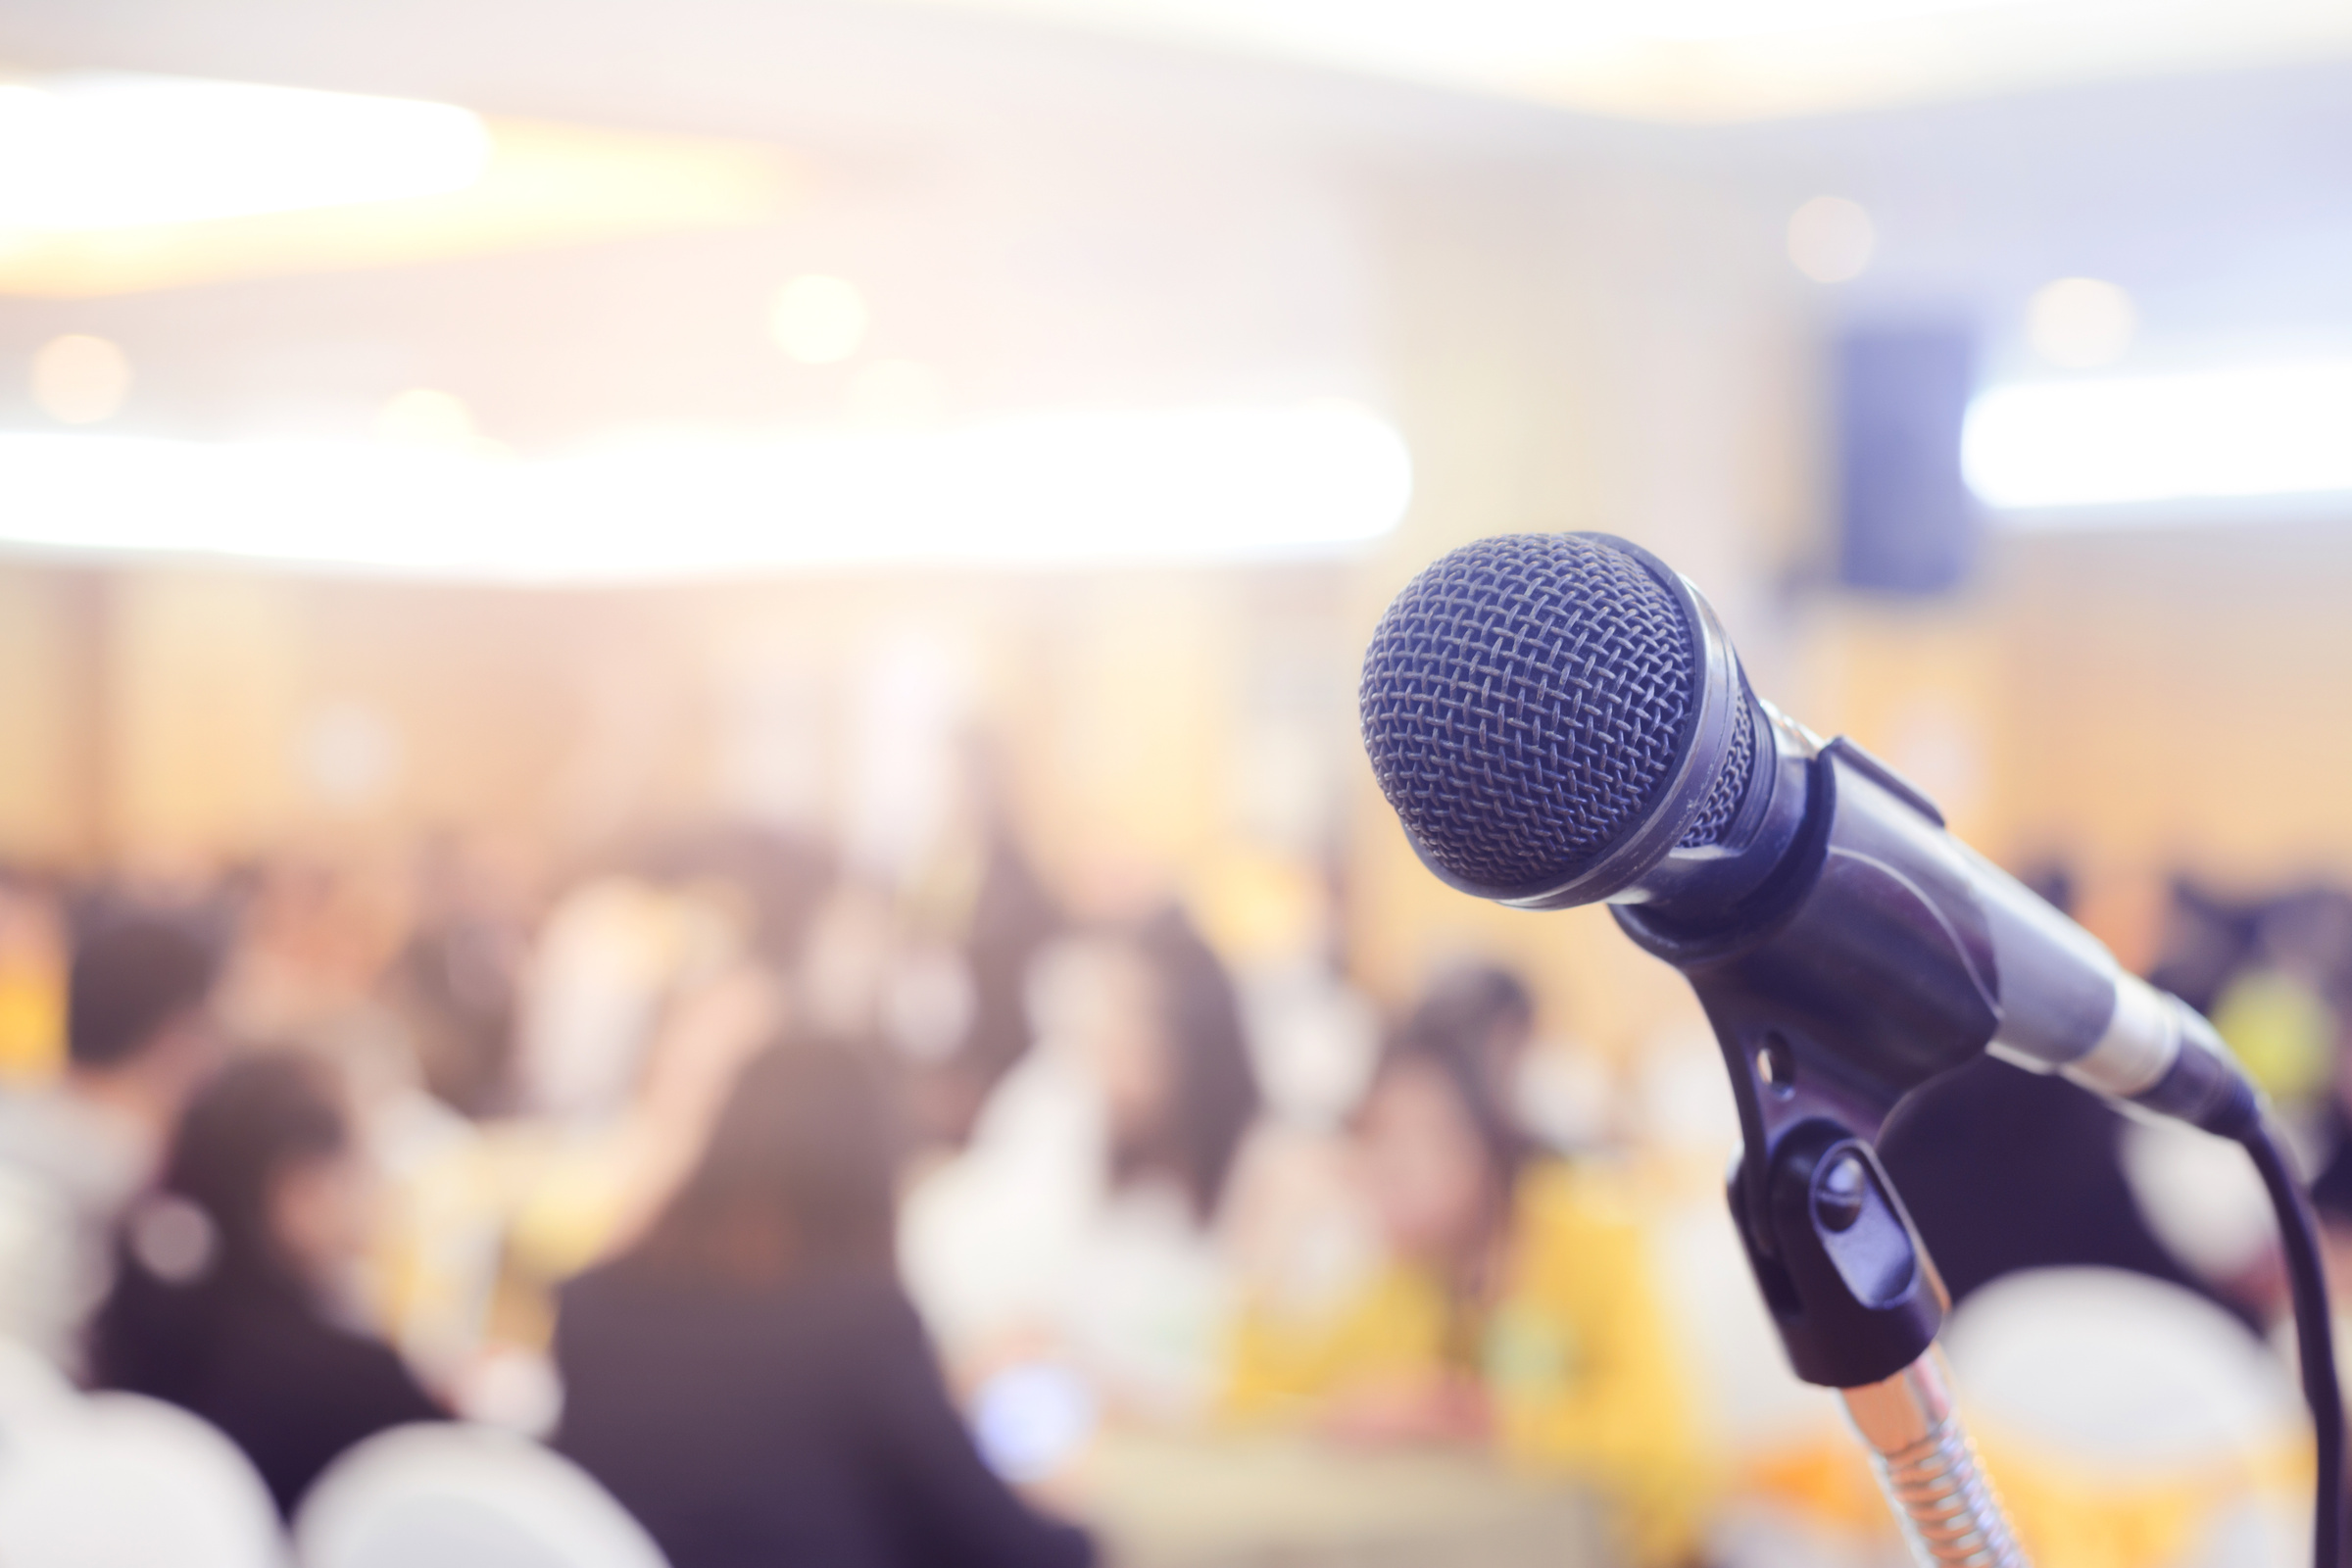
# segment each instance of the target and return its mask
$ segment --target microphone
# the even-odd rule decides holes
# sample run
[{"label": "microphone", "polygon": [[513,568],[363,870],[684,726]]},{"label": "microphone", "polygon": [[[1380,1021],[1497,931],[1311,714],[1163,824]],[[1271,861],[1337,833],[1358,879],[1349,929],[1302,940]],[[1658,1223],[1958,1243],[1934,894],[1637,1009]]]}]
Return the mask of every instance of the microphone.
[{"label": "microphone", "polygon": [[2123,969],[2098,940],[1951,835],[1929,798],[1850,740],[1823,741],[1754,695],[1712,609],[1690,583],[1643,549],[1604,533],[1500,535],[1456,550],[1423,570],[1390,605],[1367,650],[1359,698],[1364,745],[1381,787],[1425,864],[1454,888],[1521,908],[1549,909],[1606,901],[1629,937],[1690,975],[1729,1051],[1739,1039],[1767,1084],[1800,1058],[1829,1079],[1807,1086],[1874,1124],[1902,1093],[1982,1051],[2235,1139],[2257,1124],[2261,1101],[2201,1015]]},{"label": "microphone", "polygon": [[[1544,910],[1604,901],[1633,941],[1683,971],[1706,1011],[1731,1072],[1743,1142],[1727,1193],[1760,1291],[1798,1376],[1842,1391],[1923,1561],[1954,1543],[1992,1561],[2008,1536],[1925,1357],[1948,1306],[1920,1240],[1869,1146],[1889,1110],[1908,1091],[1986,1051],[2138,1108],[2179,1117],[2244,1146],[2277,1210],[2318,1455],[2313,1561],[2324,1568],[2342,1561],[2345,1436],[2318,1229],[2301,1185],[2255,1091],[2199,1014],[2124,970],[2092,936],[1953,837],[1930,799],[1848,739],[1825,742],[1754,695],[1714,612],[1690,583],[1641,548],[1602,533],[1491,537],[1451,553],[1421,572],[1389,607],[1368,648],[1359,698],[1364,744],[1378,780],[1422,860],[1453,887],[1515,906]],[[1936,1415],[1888,1428],[1888,1408]]]}]

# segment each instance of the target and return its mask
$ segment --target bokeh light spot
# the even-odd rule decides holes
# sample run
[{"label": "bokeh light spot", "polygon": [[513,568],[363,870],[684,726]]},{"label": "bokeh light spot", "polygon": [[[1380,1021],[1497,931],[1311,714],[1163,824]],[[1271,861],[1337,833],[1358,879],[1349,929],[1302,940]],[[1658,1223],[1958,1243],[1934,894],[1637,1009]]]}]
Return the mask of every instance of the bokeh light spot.
[{"label": "bokeh light spot", "polygon": [[1860,275],[1870,264],[1876,245],[1875,224],[1860,204],[1841,197],[1824,196],[1806,202],[1789,217],[1787,234],[1788,253],[1794,266],[1806,276],[1823,283],[1845,282]]},{"label": "bokeh light spot", "polygon": [[885,359],[860,368],[848,389],[848,414],[853,420],[860,424],[918,425],[935,421],[946,409],[946,386],[941,373],[928,365],[908,360]]},{"label": "bokeh light spot", "polygon": [[429,388],[411,388],[388,399],[374,419],[373,434],[380,440],[405,445],[462,450],[471,448],[479,438],[476,422],[468,404],[452,393]]},{"label": "bokeh light spot", "polygon": [[2050,364],[2067,368],[2087,368],[2116,363],[2129,351],[2137,329],[2137,313],[2130,294],[2112,282],[2086,277],[2073,277],[2056,280],[2036,291],[2028,306],[2027,334],[2034,351]]},{"label": "bokeh light spot", "polygon": [[778,290],[771,305],[768,323],[771,337],[788,358],[807,365],[827,365],[846,360],[856,353],[865,337],[870,317],[863,294],[848,280],[824,274],[807,274],[791,279]]},{"label": "bokeh light spot", "polygon": [[97,423],[110,418],[122,409],[131,385],[132,371],[126,356],[119,346],[103,337],[71,333],[51,339],[33,357],[29,386],[34,402],[53,418],[68,424]]}]

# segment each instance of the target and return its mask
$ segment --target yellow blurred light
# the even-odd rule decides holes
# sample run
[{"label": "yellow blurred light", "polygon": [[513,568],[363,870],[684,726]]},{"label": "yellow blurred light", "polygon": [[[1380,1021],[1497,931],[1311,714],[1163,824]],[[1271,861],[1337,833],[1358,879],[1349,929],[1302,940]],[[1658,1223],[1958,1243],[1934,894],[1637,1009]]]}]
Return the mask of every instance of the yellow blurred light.
[{"label": "yellow blurred light", "polygon": [[862,293],[846,279],[822,274],[804,274],[780,286],[771,305],[768,323],[771,337],[789,358],[808,366],[840,363],[855,354],[865,336],[869,319],[868,309]]},{"label": "yellow blurred light", "polygon": [[70,333],[52,339],[36,352],[31,365],[30,391],[34,402],[53,418],[68,424],[88,424],[106,420],[120,411],[128,394],[133,375],[127,358],[118,345],[102,337]]},{"label": "yellow blurred light", "polygon": [[928,365],[906,360],[884,359],[861,368],[849,385],[848,412],[852,421],[866,424],[895,425],[919,425],[937,420],[946,406],[946,386],[941,373]]},{"label": "yellow blurred light", "polygon": [[377,439],[397,444],[464,450],[474,446],[479,436],[471,410],[463,400],[448,392],[427,388],[413,388],[395,395],[384,404],[374,420],[373,432]]},{"label": "yellow blurred light", "polygon": [[68,74],[0,90],[0,232],[116,229],[418,197],[464,189],[481,178],[490,157],[490,136],[478,117],[452,105],[256,84],[149,75]]},{"label": "yellow blurred light", "polygon": [[1348,549],[1393,528],[1411,494],[1410,457],[1396,431],[1371,414],[1340,404],[1298,408],[1039,415],[931,430],[848,429],[761,442],[653,439],[533,461],[491,461],[476,451],[361,442],[199,443],[82,435],[0,434],[0,470],[9,476],[8,506],[0,508],[0,545],[62,551],[221,557],[429,577],[533,581],[628,581],[825,566],[916,564],[1050,567],[1148,562],[1286,559]]},{"label": "yellow blurred light", "polygon": [[2037,290],[2028,305],[2027,336],[2034,351],[2048,363],[2067,368],[2087,368],[2113,364],[2127,353],[2136,333],[2137,313],[2130,294],[2113,282],[2083,277],[2058,279]]},{"label": "yellow blurred light", "polygon": [[773,148],[720,140],[503,120],[492,123],[490,164],[479,179],[462,189],[405,198],[121,227],[0,230],[0,296],[91,297],[242,278],[403,265],[501,250],[769,220],[792,200],[806,174],[799,162]]},{"label": "yellow blurred light", "polygon": [[1875,249],[1875,227],[1867,212],[1859,204],[1844,198],[1824,195],[1806,202],[1792,214],[1788,223],[1787,242],[1789,259],[1804,275],[1818,282],[1834,283],[1851,280],[1867,270]]}]

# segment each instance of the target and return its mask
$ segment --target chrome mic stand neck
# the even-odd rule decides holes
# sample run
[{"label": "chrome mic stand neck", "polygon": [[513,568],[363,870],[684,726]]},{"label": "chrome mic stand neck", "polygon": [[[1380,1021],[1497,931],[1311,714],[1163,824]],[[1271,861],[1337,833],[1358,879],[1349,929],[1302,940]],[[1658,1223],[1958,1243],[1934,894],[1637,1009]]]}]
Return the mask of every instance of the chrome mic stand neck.
[{"label": "chrome mic stand neck", "polygon": [[1939,1349],[1932,1348],[1906,1369],[1882,1382],[1839,1391],[1850,1420],[1869,1449],[1880,1486],[1898,1518],[1915,1560],[1925,1568],[2026,1568],[2026,1561],[1952,1402],[1948,1369]]}]

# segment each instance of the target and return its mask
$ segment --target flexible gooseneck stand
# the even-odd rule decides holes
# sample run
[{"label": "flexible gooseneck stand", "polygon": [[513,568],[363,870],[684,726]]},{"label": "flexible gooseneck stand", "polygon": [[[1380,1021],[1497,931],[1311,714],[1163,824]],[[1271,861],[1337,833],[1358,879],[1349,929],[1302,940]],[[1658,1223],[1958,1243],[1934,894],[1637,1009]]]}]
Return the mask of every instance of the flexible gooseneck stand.
[{"label": "flexible gooseneck stand", "polygon": [[1949,1298],[1873,1146],[1887,1113],[1909,1089],[1979,1054],[1997,1029],[1989,940],[1958,867],[1949,886],[1935,886],[1936,856],[1919,851],[1942,835],[1936,809],[1860,749],[1838,740],[1810,760],[1817,795],[1805,828],[1815,871],[1794,891],[1731,931],[1682,936],[1633,905],[1616,906],[1618,921],[1639,944],[1684,970],[1704,1005],[1726,1058],[1741,1121],[1743,1146],[1728,1184],[1733,1216],[1762,1296],[1799,1378],[1839,1392],[1920,1564],[2024,1568],[2025,1559],[1959,1421],[1936,1340]]},{"label": "flexible gooseneck stand", "polygon": [[[1760,1226],[1744,1207],[1740,1177],[1731,1183],[1734,1211],[1755,1274],[1800,1377],[1838,1390],[1853,1425],[1870,1451],[1878,1479],[1920,1565],[2024,1568],[2025,1560],[1955,1410],[1947,1368],[1934,1341],[1948,1307],[1945,1292],[1894,1190],[1868,1144],[1826,1117],[1807,1117],[1780,1141],[1766,1177],[1767,1208]],[[1769,1237],[1773,1250],[1762,1251],[1758,1232]]]},{"label": "flexible gooseneck stand", "polygon": [[1870,1448],[1882,1489],[1896,1512],[1917,1560],[1924,1564],[1998,1568],[2024,1568],[2026,1559],[2013,1539],[1997,1498],[1980,1472],[1973,1446],[1953,1410],[1947,1375],[1940,1352],[1932,1348],[1907,1369],[1883,1383],[1841,1391],[1851,1421]]}]

